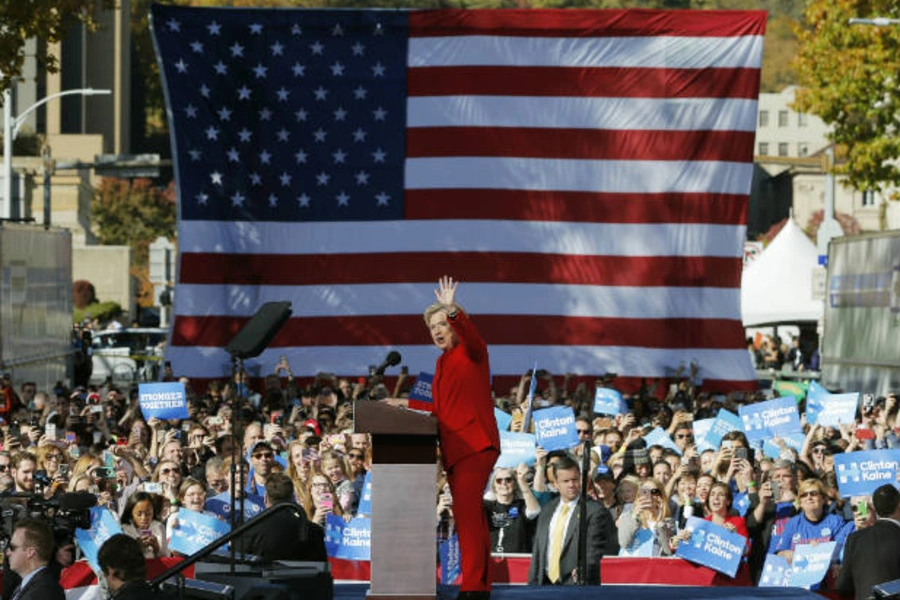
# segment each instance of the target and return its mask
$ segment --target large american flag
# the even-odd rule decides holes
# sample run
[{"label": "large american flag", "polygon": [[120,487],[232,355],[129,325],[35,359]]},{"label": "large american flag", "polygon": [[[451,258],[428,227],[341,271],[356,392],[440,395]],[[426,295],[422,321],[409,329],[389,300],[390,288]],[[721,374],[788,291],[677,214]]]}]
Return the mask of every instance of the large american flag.
[{"label": "large american flag", "polygon": [[443,273],[463,281],[458,296],[489,344],[493,375],[519,375],[534,364],[555,373],[617,373],[619,388],[696,364],[708,389],[747,389],[756,385],[740,321],[740,282],[765,20],[765,12],[610,10],[379,10],[205,9],[155,5],[153,29],[166,90],[179,196],[179,264],[172,335],[166,354],[178,373],[199,379],[227,377],[231,363],[223,347],[264,302],[291,300],[294,314],[267,350],[247,365],[252,375],[266,375],[285,354],[297,375],[359,375],[396,348],[413,373],[432,370],[437,355],[421,317]]}]

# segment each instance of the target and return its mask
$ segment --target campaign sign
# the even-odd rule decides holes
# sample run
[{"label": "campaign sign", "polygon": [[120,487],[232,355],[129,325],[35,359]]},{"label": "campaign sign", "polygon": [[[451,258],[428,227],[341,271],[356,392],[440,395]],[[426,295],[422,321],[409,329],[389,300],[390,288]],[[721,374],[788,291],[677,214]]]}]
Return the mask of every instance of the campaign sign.
[{"label": "campaign sign", "polygon": [[711,429],[714,422],[715,422],[715,418],[709,418],[707,419],[697,420],[693,422],[693,430],[695,443],[698,453],[701,453],[709,449],[715,450],[716,448],[708,442],[707,435]]},{"label": "campaign sign", "polygon": [[693,531],[690,540],[679,544],[676,555],[687,560],[703,565],[732,577],[736,575],[747,540],[745,537],[729,531],[723,527],[695,517],[690,517],[687,521],[685,528]]},{"label": "campaign sign", "polygon": [[453,585],[461,574],[460,552],[458,536],[455,534],[441,544],[439,549],[441,572],[440,570],[441,582],[444,585]]},{"label": "campaign sign", "polygon": [[759,587],[787,587],[790,585],[791,567],[787,560],[779,555],[770,553],[766,555],[766,559],[761,577],[758,584]]},{"label": "campaign sign", "polygon": [[103,543],[112,536],[122,532],[118,522],[111,512],[106,507],[95,507],[90,509],[90,520],[91,524],[89,529],[75,529],[75,539],[84,556],[95,572],[99,573],[100,569],[97,559],[98,552]]},{"label": "campaign sign", "polygon": [[796,400],[792,397],[783,397],[750,405],[742,405],[738,408],[743,427],[749,441],[764,440],[768,438],[782,436],[802,430],[796,404]]},{"label": "campaign sign", "polygon": [[501,453],[494,467],[514,468],[523,462],[529,465],[533,465],[535,461],[536,443],[534,434],[501,431],[500,435]]},{"label": "campaign sign", "polygon": [[733,500],[733,507],[738,513],[741,517],[745,516],[749,508],[750,504],[750,499],[748,494],[744,493],[735,493]]},{"label": "campaign sign", "polygon": [[177,513],[177,525],[172,530],[171,538],[168,545],[170,549],[186,555],[190,555],[198,551],[230,531],[230,524],[213,516],[182,508]]},{"label": "campaign sign", "polygon": [[654,547],[655,537],[652,531],[641,527],[636,533],[631,545],[626,548],[620,548],[619,556],[634,557],[645,557],[649,558],[654,556]]},{"label": "campaign sign", "polygon": [[859,495],[870,495],[879,487],[885,484],[896,484],[897,469],[900,464],[900,450],[894,449],[886,450],[857,451],[846,453],[841,453],[834,455],[834,466],[838,481],[838,487],[842,497],[849,497]]},{"label": "campaign sign", "polygon": [[[230,521],[231,501],[231,496],[230,492],[226,491],[207,499],[204,509],[223,519]],[[263,497],[255,494],[247,493],[244,496],[244,519],[248,520],[258,515],[265,509]],[[237,499],[235,503],[236,507],[240,508],[240,499]]]},{"label": "campaign sign", "polygon": [[498,427],[499,431],[508,431],[513,418],[510,414],[495,407],[494,412]]},{"label": "campaign sign", "polygon": [[740,430],[743,426],[740,418],[727,410],[721,409],[718,413],[710,428],[707,432],[705,441],[714,449],[717,449],[723,436],[733,430]]},{"label": "campaign sign", "polygon": [[142,414],[146,421],[154,417],[161,420],[180,419],[185,419],[189,417],[184,383],[179,382],[165,382],[161,383],[139,383],[139,402]]},{"label": "campaign sign", "polygon": [[431,411],[433,407],[432,385],[433,381],[433,375],[424,372],[420,372],[416,379],[414,384],[410,391],[408,401],[408,406],[413,409]]},{"label": "campaign sign", "polygon": [[[787,435],[777,438],[784,441],[785,445],[800,452],[805,441],[805,435],[801,432],[797,432],[792,434]],[[782,450],[781,447],[772,440],[766,439],[763,444],[763,454],[774,459],[780,459]]]},{"label": "campaign sign", "polygon": [[357,517],[348,522],[341,517],[329,513],[326,518],[325,537],[326,554],[330,557],[352,560],[365,561],[370,560],[371,546],[371,520],[363,517]]},{"label": "campaign sign", "polygon": [[[854,393],[834,394],[829,395],[816,410],[813,422],[816,424],[829,427],[837,427],[842,424],[849,424],[855,421],[857,408],[859,404],[859,392]],[[810,416],[808,407],[807,414],[808,420]]]},{"label": "campaign sign", "polygon": [[549,452],[555,450],[566,450],[578,445],[579,441],[575,426],[575,417],[573,409],[567,406],[542,409],[534,412],[533,417],[535,429],[536,443]]},{"label": "campaign sign", "polygon": [[596,387],[595,400],[593,411],[596,414],[601,414],[615,416],[621,414],[627,413],[627,405],[622,397],[621,393],[614,389],[608,388]]},{"label": "campaign sign", "polygon": [[674,450],[681,456],[682,452],[675,444],[667,432],[658,426],[643,437],[649,447],[655,445],[657,445]]},{"label": "campaign sign", "polygon": [[823,410],[825,402],[832,395],[826,389],[816,382],[812,381],[809,386],[806,398],[806,414],[808,423],[816,423],[819,413]]},{"label": "campaign sign", "polygon": [[372,512],[371,499],[372,501],[372,471],[370,470],[365,474],[363,485],[362,492],[357,511],[357,516],[371,516]]},{"label": "campaign sign", "polygon": [[827,542],[815,544],[801,544],[794,547],[792,565],[789,581],[789,585],[793,587],[802,587],[808,589],[820,583],[825,576],[830,566],[837,542]]}]

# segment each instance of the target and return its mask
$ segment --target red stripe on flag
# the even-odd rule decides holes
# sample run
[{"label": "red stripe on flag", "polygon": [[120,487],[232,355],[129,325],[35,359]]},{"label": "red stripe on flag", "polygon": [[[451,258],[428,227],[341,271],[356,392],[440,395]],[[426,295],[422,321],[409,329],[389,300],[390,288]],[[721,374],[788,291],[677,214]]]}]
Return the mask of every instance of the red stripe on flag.
[{"label": "red stripe on flag", "polygon": [[[565,345],[630,346],[671,349],[686,348],[732,349],[743,342],[743,331],[738,321],[723,319],[640,319],[529,315],[479,315],[478,327],[488,345]],[[289,319],[268,347],[313,347],[369,345],[397,346],[423,344],[429,339],[420,314],[341,317],[301,317]],[[250,318],[220,316],[198,317],[178,316],[176,320],[172,338],[172,345],[219,347],[227,345]],[[528,327],[520,326],[526,318]]]},{"label": "red stripe on flag", "polygon": [[687,131],[564,129],[497,127],[423,127],[407,129],[407,156],[411,158],[423,157],[484,156],[577,159],[684,161],[718,161],[751,163],[753,159],[753,143],[756,132],[720,131]]},{"label": "red stripe on flag", "polygon": [[409,96],[485,95],[545,97],[726,98],[757,99],[759,88],[759,69],[741,68],[671,69],[660,68],[612,67],[527,67],[505,66],[468,66],[464,67],[422,67],[410,68],[407,73],[407,91]]},{"label": "red stripe on flag", "polygon": [[[409,37],[438,37],[456,35],[488,35],[525,37],[640,37],[663,36],[724,37],[763,35],[767,18],[766,11],[727,11],[723,10],[677,11],[631,9],[625,10],[571,10],[565,9],[532,11],[528,9],[512,10],[441,10],[412,11],[409,16]],[[535,18],[537,12],[541,18]]]},{"label": "red stripe on flag", "polygon": [[524,253],[477,252],[463,253],[443,252],[429,253],[402,253],[302,255],[186,253],[182,255],[179,283],[197,284],[276,285],[310,285],[430,282],[434,277],[435,265],[440,264],[441,272],[464,273],[467,282],[563,284],[623,286],[712,287],[738,288],[741,280],[741,258],[663,256],[659,257],[594,256]]},{"label": "red stripe on flag", "polygon": [[643,194],[490,189],[423,189],[405,191],[405,218],[416,220],[445,219],[485,219],[557,222],[653,224],[662,223],[694,223],[732,225],[745,225],[748,197],[744,195],[685,193]]}]

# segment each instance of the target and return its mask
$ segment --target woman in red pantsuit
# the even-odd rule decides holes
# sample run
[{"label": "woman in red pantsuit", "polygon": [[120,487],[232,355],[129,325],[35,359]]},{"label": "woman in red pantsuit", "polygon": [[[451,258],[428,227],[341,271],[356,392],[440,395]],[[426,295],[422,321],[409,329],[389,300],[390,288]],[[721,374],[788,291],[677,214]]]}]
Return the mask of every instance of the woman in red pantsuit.
[{"label": "woman in red pantsuit", "polygon": [[454,302],[458,282],[444,275],[435,291],[437,302],[426,309],[424,318],[435,344],[442,352],[437,360],[432,388],[435,415],[438,421],[442,459],[452,494],[461,555],[461,572],[460,599],[483,600],[489,597],[491,587],[488,575],[490,556],[490,536],[482,501],[483,494],[500,450],[499,432],[494,414],[487,346],[466,313]]}]

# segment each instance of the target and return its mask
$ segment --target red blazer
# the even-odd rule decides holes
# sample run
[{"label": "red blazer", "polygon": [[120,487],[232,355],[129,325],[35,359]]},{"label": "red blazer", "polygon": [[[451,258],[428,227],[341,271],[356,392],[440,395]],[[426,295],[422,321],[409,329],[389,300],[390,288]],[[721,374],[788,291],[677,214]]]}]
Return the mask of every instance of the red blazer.
[{"label": "red blazer", "polygon": [[490,371],[487,346],[466,313],[460,310],[455,319],[447,319],[459,340],[457,345],[443,353],[437,360],[432,389],[434,404],[433,412],[438,420],[442,459],[447,470],[462,458],[489,448],[500,449],[499,433],[496,421],[490,385]]}]

